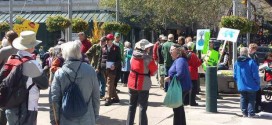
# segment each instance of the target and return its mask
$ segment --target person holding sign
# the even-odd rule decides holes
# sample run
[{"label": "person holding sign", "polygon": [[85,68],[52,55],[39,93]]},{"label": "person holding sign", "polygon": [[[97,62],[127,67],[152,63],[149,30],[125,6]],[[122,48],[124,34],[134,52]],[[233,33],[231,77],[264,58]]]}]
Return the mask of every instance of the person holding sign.
[{"label": "person holding sign", "polygon": [[219,49],[221,55],[222,55],[223,58],[221,58],[218,66],[218,70],[228,70],[229,68],[229,62],[228,64],[229,58],[229,53],[227,52],[225,51],[227,50],[223,51],[222,48]]}]

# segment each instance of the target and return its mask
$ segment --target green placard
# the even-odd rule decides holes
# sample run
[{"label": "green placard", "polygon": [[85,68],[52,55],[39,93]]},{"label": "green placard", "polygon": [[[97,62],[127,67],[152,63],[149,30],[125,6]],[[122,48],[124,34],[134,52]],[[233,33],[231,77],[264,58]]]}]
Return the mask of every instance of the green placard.
[{"label": "green placard", "polygon": [[218,61],[219,57],[219,52],[214,50],[208,52],[209,58],[207,61],[207,64],[210,66],[217,66]]},{"label": "green placard", "polygon": [[211,32],[205,32],[204,46],[202,52],[202,54],[207,54],[207,53],[209,49],[210,33]]}]

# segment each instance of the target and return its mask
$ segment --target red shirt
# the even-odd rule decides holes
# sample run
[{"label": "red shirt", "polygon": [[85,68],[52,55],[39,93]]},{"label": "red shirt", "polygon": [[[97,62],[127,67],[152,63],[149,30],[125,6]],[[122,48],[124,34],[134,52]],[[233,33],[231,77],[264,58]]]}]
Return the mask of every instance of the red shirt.
[{"label": "red shirt", "polygon": [[90,49],[92,45],[90,41],[86,39],[83,41],[81,41],[82,45],[81,46],[81,53],[85,53],[84,54]]},{"label": "red shirt", "polygon": [[198,78],[198,67],[201,66],[202,62],[201,61],[196,55],[194,52],[190,51],[187,51],[191,53],[191,57],[190,55],[188,63],[189,65],[189,69],[191,77],[191,80],[197,80]]},{"label": "red shirt", "polygon": [[158,48],[160,44],[159,42],[156,42],[153,48],[153,59],[156,61],[158,61]]},{"label": "red shirt", "polygon": [[[265,81],[271,81],[272,79],[272,73],[266,72],[265,73],[265,78],[266,76]],[[265,60],[264,63],[268,63],[268,67],[269,65],[272,61],[272,60]],[[272,68],[271,66],[270,68]]]}]

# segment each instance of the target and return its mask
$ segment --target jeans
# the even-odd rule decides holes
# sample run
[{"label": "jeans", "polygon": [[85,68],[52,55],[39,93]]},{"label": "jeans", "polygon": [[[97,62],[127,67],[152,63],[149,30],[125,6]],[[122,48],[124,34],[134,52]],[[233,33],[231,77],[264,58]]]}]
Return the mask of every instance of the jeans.
[{"label": "jeans", "polygon": [[105,96],[105,91],[106,85],[104,76],[102,72],[103,71],[99,72],[98,71],[97,76],[98,80],[100,84],[100,96],[103,97]]},{"label": "jeans", "polygon": [[139,104],[139,112],[140,110],[139,117],[139,125],[148,125],[148,120],[146,112],[147,110],[148,105],[149,91],[146,90],[140,91],[129,89],[130,98],[129,103],[129,108],[127,120],[126,125],[133,125],[134,123],[135,115],[138,102]]},{"label": "jeans", "polygon": [[257,113],[261,111],[262,103],[262,98],[261,89],[259,89],[256,94],[256,100],[255,109],[255,113]]},{"label": "jeans", "polygon": [[0,109],[0,125],[6,125],[7,123],[7,121],[5,113],[5,109]]},{"label": "jeans", "polygon": [[240,99],[241,107],[241,108],[243,115],[248,116],[254,116],[255,114],[255,106],[256,96],[256,92],[251,92],[243,91],[242,90]]},{"label": "jeans", "polygon": [[130,71],[123,71],[123,80],[122,80],[124,84],[127,84]]},{"label": "jeans", "polygon": [[198,92],[198,87],[197,80],[192,80],[192,90],[191,90],[189,95],[190,97],[189,96],[190,105],[195,105],[196,103],[196,99],[195,101],[197,90]]},{"label": "jeans", "polygon": [[[167,92],[169,84],[169,82],[165,82],[164,87],[165,92]],[[165,77],[168,77],[168,72],[170,68],[171,67],[166,67],[166,73]]]}]

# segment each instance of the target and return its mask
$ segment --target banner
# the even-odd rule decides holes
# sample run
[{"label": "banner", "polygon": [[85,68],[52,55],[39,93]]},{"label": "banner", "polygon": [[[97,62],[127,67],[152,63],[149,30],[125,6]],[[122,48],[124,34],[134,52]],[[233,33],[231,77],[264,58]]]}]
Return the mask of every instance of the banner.
[{"label": "banner", "polygon": [[208,32],[210,32],[210,29],[198,29],[197,32],[196,46],[196,50],[203,50],[206,37],[205,33],[206,34]]},{"label": "banner", "polygon": [[206,70],[206,66],[217,66],[219,58],[219,52],[215,50],[209,50],[207,54],[204,59],[204,64],[203,62],[202,66],[204,70],[205,72]]},{"label": "banner", "polygon": [[205,35],[204,46],[203,47],[202,54],[206,54],[208,52],[209,48],[210,34],[210,32],[206,32]]},{"label": "banner", "polygon": [[23,31],[29,30],[31,31],[35,31],[33,32],[37,33],[39,26],[39,24],[37,23],[32,22],[29,20],[24,19],[22,22],[16,23],[13,25],[13,30],[18,34],[19,34]]},{"label": "banner", "polygon": [[240,31],[241,30],[226,28],[221,28],[219,32],[217,40],[224,40],[226,41],[237,42],[237,39],[239,35]]}]

